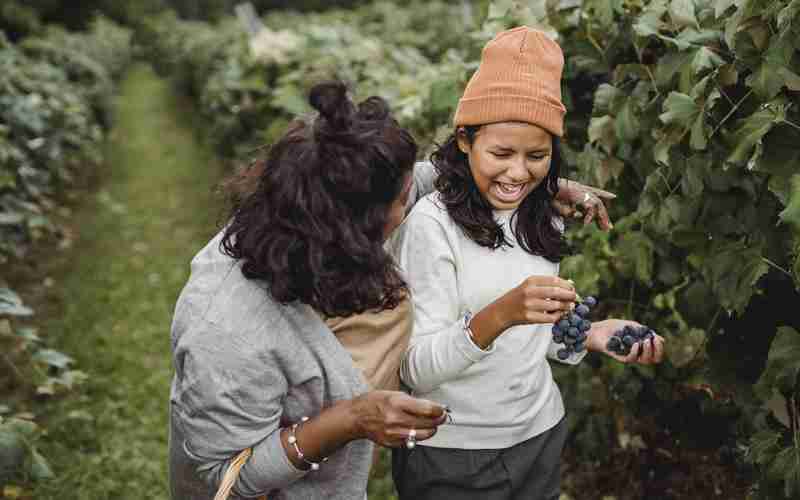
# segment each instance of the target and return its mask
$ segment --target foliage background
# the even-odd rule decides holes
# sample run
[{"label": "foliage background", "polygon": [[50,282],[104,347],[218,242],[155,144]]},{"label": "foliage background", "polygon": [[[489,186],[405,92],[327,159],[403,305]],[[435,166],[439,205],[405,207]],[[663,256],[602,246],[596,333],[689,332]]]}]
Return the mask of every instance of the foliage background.
[{"label": "foliage background", "polygon": [[[209,139],[222,156],[245,160],[251,150],[276,138],[292,117],[309,111],[303,96],[313,82],[335,76],[352,83],[359,97],[380,94],[393,103],[397,116],[426,147],[443,136],[461,91],[479,59],[481,46],[498,30],[522,23],[544,28],[557,37],[567,56],[563,92],[568,111],[566,158],[573,177],[617,192],[614,232],[574,226],[568,236],[578,252],[562,264],[563,273],[575,279],[581,292],[596,294],[602,299],[601,315],[634,318],[668,337],[668,361],[658,368],[628,367],[594,357],[577,369],[556,368],[570,414],[571,434],[566,463],[568,491],[627,491],[631,498],[668,494],[676,498],[707,498],[731,494],[745,479],[751,498],[796,498],[800,493],[800,321],[791,306],[800,300],[800,0],[639,0],[416,2],[404,7],[392,2],[345,2],[349,8],[310,12],[271,10],[281,2],[253,2],[264,15],[264,29],[251,37],[231,14],[228,2],[169,2],[173,10],[154,0],[121,7],[99,1],[90,8],[130,25],[140,54],[195,102]],[[68,126],[51,117],[40,135],[15,132],[0,161],[0,183],[17,199],[33,199],[23,165],[38,158],[29,143],[42,136],[49,147],[67,131],[83,138],[77,152],[91,156],[109,119],[104,102],[127,58],[83,51],[95,64],[63,58],[51,45],[83,37],[43,27],[61,15],[65,24],[81,28],[82,13],[73,19],[54,1],[1,9],[0,16],[15,43],[1,46],[16,58],[45,58],[53,74],[70,70],[83,107],[69,117],[91,116]],[[47,223],[36,214],[1,206],[0,216],[17,222],[0,225],[7,254],[18,252]],[[372,482],[371,491],[383,498],[392,492],[383,467]],[[129,50],[123,31],[115,27],[119,52]],[[28,103],[31,94],[25,90],[10,94],[15,102]],[[27,74],[40,59],[16,59]],[[23,312],[19,298],[7,289],[7,303]],[[61,169],[37,169],[57,178]],[[111,24],[100,20],[93,25],[95,32]],[[319,2],[303,3],[313,11]]]}]

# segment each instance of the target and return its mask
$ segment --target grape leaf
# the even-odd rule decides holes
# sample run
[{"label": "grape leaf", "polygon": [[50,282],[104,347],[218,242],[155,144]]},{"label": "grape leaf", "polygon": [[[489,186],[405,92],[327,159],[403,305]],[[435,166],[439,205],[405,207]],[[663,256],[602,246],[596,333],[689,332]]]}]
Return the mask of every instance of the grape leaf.
[{"label": "grape leaf", "polygon": [[730,136],[729,142],[733,149],[730,155],[726,158],[725,163],[730,164],[742,164],[759,159],[760,150],[753,154],[753,148],[761,145],[763,137],[777,124],[785,120],[787,109],[785,101],[778,99],[766,104],[758,111],[749,116],[739,120],[739,126]]},{"label": "grape leaf", "polygon": [[670,17],[674,26],[684,27],[688,26],[697,27],[698,23],[695,12],[695,5],[694,0],[673,0],[670,2],[669,11]]},{"label": "grape leaf", "polygon": [[693,98],[688,95],[678,92],[673,91],[668,95],[663,104],[663,113],[658,117],[666,124],[678,124],[685,128],[689,127],[699,112],[700,114],[700,108]]},{"label": "grape leaf", "polygon": [[800,334],[795,329],[788,326],[781,326],[772,341],[767,358],[767,364],[755,386],[756,394],[763,399],[767,400],[772,397],[772,392],[776,390],[785,394],[795,390],[797,383],[797,376],[800,371]]},{"label": "grape leaf", "polygon": [[665,344],[666,351],[666,355],[671,364],[679,368],[687,365],[697,356],[705,342],[706,336],[703,330],[693,328],[684,334],[676,334],[668,335],[668,340]]},{"label": "grape leaf", "polygon": [[653,273],[654,243],[644,233],[635,231],[628,231],[622,235],[618,243],[619,263],[623,271],[640,281],[649,285],[652,281]]},{"label": "grape leaf", "polygon": [[778,215],[782,220],[792,225],[796,230],[800,231],[800,174],[797,174],[791,177],[791,193],[786,208]]},{"label": "grape leaf", "polygon": [[715,8],[715,17],[718,19],[723,14],[732,6],[736,3],[736,0],[715,0],[714,4]]},{"label": "grape leaf", "polygon": [[624,142],[631,142],[637,139],[640,131],[640,121],[633,108],[634,106],[633,99],[629,98],[625,102],[619,112],[616,116],[614,122],[614,127],[618,138]]},{"label": "grape leaf", "polygon": [[710,247],[702,263],[702,271],[706,280],[719,299],[721,305],[727,309],[742,312],[750,301],[751,297],[755,291],[755,284],[769,269],[762,257],[762,248],[753,246],[749,246],[739,241],[716,243]]},{"label": "grape leaf", "polygon": [[599,144],[608,153],[612,153],[616,140],[612,118],[606,114],[600,117],[593,117],[591,118],[588,130],[588,137],[590,142]]},{"label": "grape leaf", "polygon": [[54,475],[46,459],[35,449],[32,450],[31,459],[30,472],[32,480],[39,481],[51,479],[55,476]]}]

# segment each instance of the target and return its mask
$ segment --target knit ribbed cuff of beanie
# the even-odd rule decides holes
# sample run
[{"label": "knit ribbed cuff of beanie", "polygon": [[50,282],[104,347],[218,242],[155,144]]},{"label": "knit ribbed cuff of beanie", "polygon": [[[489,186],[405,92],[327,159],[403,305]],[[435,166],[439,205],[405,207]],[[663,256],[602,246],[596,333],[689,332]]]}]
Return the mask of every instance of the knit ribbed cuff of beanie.
[{"label": "knit ribbed cuff of beanie", "polygon": [[558,137],[563,136],[563,118],[566,110],[561,103],[555,104],[528,96],[500,95],[496,96],[484,96],[472,98],[461,98],[454,121],[454,126],[479,125],[501,122],[517,121],[536,124]]}]

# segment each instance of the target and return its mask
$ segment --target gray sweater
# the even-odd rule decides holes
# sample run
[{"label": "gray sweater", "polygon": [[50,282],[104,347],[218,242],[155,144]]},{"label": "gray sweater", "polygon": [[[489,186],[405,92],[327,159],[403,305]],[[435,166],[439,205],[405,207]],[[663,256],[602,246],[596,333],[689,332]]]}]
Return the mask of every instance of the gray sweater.
[{"label": "gray sweater", "polygon": [[[280,441],[280,428],[298,421],[304,416],[314,416],[335,401],[350,399],[367,391],[366,382],[349,355],[317,314],[308,306],[301,304],[280,305],[271,298],[264,283],[244,278],[238,263],[219,251],[221,232],[195,256],[191,264],[191,275],[178,300],[172,324],[172,348],[174,371],[170,400],[170,479],[172,500],[211,500],[231,460],[243,449],[253,447],[253,455],[241,471],[232,494],[251,498],[267,493],[270,500],[292,499],[315,500],[363,500],[372,457],[373,444],[366,440],[353,441],[332,455],[319,471],[307,473],[296,469],[287,458]],[[417,164],[408,208],[432,188],[433,174],[429,164]]]}]

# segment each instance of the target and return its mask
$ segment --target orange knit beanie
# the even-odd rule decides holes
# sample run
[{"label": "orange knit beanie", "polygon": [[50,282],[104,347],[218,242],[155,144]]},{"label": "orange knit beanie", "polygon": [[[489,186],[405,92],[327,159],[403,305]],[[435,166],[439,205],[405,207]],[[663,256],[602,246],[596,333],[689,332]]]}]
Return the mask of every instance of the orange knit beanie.
[{"label": "orange knit beanie", "polygon": [[454,126],[477,125],[509,121],[521,121],[537,125],[557,136],[562,136],[565,108],[561,101],[561,77],[564,64],[563,53],[558,44],[542,32],[525,26],[498,33],[483,49],[479,67],[470,80],[458,105],[454,119]]}]

